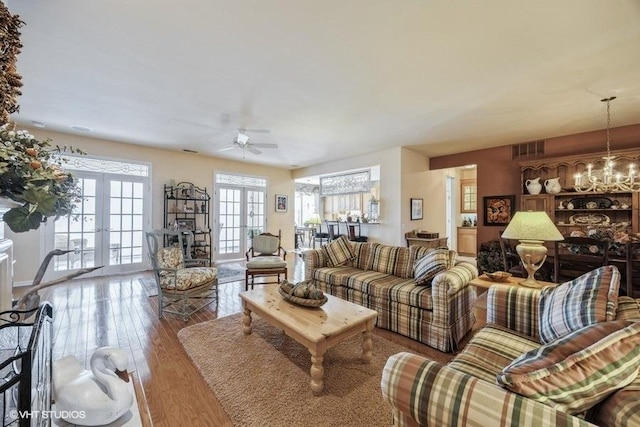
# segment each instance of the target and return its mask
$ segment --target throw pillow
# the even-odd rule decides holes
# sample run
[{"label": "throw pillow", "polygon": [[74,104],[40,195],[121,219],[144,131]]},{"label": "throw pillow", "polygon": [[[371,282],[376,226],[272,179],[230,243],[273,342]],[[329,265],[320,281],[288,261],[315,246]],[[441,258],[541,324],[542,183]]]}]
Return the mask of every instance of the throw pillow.
[{"label": "throw pillow", "polygon": [[416,285],[430,285],[432,280],[437,274],[450,268],[450,255],[448,249],[438,248],[427,252],[423,257],[415,261],[413,271]]},{"label": "throw pillow", "polygon": [[606,398],[611,393],[629,384],[636,378],[640,364],[640,322],[624,321],[611,321],[599,323],[585,327],[551,343],[523,354],[508,365],[497,377],[498,384],[512,391],[574,415],[582,413]]},{"label": "throw pillow", "polygon": [[183,268],[183,254],[182,249],[176,246],[171,247],[167,247],[159,249],[157,253],[157,258],[158,266],[161,268],[178,269]]},{"label": "throw pillow", "polygon": [[540,340],[544,345],[567,334],[592,324],[615,319],[620,278],[620,274],[616,266],[603,266],[566,283],[555,287],[543,289],[540,296],[538,315]]},{"label": "throw pillow", "polygon": [[352,246],[349,240],[345,236],[341,236],[327,244],[323,247],[331,266],[337,266],[341,265],[354,258],[355,254]]}]

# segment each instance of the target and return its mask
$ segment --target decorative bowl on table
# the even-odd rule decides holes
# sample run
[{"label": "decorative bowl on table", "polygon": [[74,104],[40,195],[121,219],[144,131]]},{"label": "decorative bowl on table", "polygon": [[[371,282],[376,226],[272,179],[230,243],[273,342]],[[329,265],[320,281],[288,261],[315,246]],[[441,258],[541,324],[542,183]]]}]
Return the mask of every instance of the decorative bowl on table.
[{"label": "decorative bowl on table", "polygon": [[485,273],[485,274],[491,281],[498,282],[504,282],[508,280],[512,275],[512,274],[507,272],[501,271],[498,271],[490,273]]},{"label": "decorative bowl on table", "polygon": [[285,280],[280,283],[278,290],[281,296],[287,301],[299,305],[309,307],[319,307],[326,303],[328,299],[321,290],[317,289],[315,282],[309,280],[300,282],[297,284],[292,284]]}]

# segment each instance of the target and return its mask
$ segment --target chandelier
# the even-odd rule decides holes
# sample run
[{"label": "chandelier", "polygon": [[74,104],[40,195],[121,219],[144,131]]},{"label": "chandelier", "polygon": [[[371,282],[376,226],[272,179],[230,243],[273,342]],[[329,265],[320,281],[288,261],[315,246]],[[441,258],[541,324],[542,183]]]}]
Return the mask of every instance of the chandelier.
[{"label": "chandelier", "polygon": [[612,156],[610,150],[610,102],[617,98],[614,96],[608,98],[602,99],[601,102],[606,102],[607,106],[606,148],[607,150],[602,169],[595,169],[592,164],[588,164],[585,172],[574,175],[574,189],[578,192],[584,193],[589,192],[607,193],[614,192],[636,192],[640,191],[640,180],[636,176],[637,172],[634,164],[630,163],[626,174],[615,169],[615,156]]}]

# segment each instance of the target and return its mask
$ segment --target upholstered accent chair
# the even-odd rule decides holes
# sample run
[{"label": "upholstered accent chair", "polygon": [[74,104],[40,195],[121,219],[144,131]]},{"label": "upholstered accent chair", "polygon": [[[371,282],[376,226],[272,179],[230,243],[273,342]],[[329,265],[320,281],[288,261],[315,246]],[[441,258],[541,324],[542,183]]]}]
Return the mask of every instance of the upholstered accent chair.
[{"label": "upholstered accent chair", "polygon": [[185,262],[184,252],[187,243],[183,239],[183,232],[178,230],[158,229],[146,233],[146,239],[153,270],[158,290],[158,315],[161,319],[164,312],[180,315],[186,323],[192,314],[212,303],[218,301],[218,284],[217,269],[210,267],[189,267]]},{"label": "upholstered accent chair", "polygon": [[[287,271],[286,252],[281,246],[281,230],[279,230],[277,235],[265,232],[257,235],[252,235],[252,243],[251,247],[246,253],[245,291],[249,289],[249,284],[253,290],[256,277],[277,277],[277,283],[279,283],[282,275],[285,280],[287,279]],[[261,281],[260,284],[275,283],[272,281]]]}]

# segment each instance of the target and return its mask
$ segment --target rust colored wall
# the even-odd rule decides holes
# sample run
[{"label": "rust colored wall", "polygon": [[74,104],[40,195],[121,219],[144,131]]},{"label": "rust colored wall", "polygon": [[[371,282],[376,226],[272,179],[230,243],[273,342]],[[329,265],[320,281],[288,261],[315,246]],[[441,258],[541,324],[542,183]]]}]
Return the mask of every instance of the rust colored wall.
[{"label": "rust colored wall", "polygon": [[[488,226],[483,226],[485,213],[483,207],[483,197],[501,195],[516,195],[516,206],[520,206],[521,187],[520,176],[520,169],[516,161],[511,160],[511,145],[451,155],[430,158],[429,164],[431,170],[459,167],[469,164],[477,164],[478,217],[477,238],[479,248],[481,243],[497,238],[499,229],[503,231],[504,227]],[[601,130],[590,132],[545,139],[545,158],[558,157],[568,155],[597,153],[606,151],[606,130]],[[640,124],[611,129],[610,134],[611,151],[640,147]]]}]

